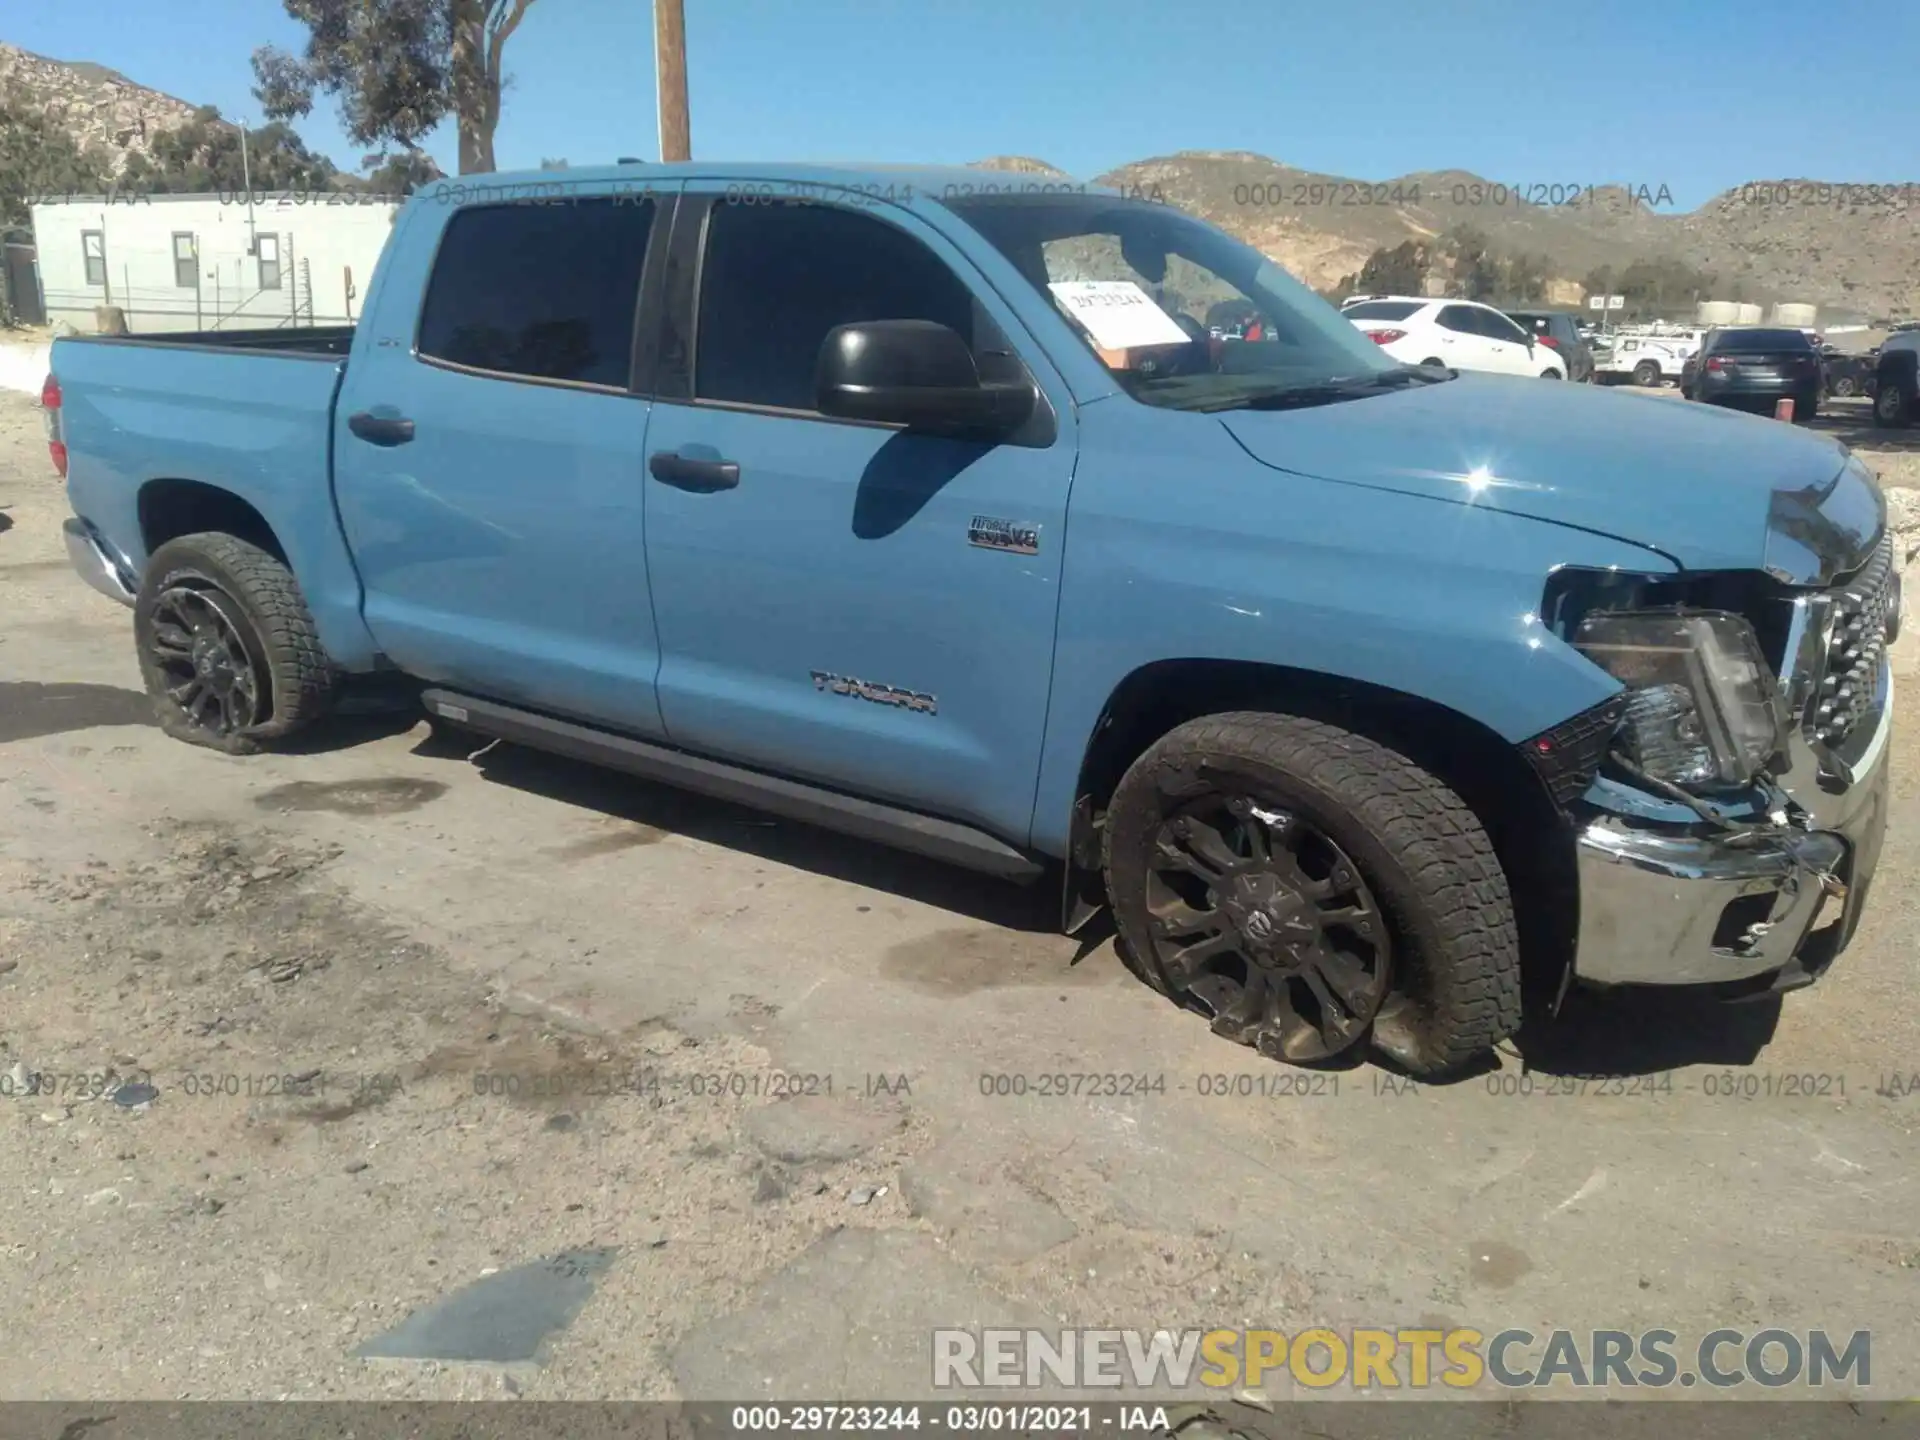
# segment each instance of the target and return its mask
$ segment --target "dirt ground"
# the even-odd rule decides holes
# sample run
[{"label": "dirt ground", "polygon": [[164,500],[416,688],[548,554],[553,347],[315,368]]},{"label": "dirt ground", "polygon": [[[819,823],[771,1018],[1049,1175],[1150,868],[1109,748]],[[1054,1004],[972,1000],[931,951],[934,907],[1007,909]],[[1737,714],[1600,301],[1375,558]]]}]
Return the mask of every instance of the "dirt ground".
[{"label": "dirt ground", "polygon": [[[164,740],[140,695],[127,614],[69,574],[58,531],[67,509],[28,397],[0,394],[0,1198],[0,1398],[861,1398],[926,1394],[934,1325],[1668,1327],[1690,1336],[1724,1325],[1873,1330],[1874,1396],[1920,1391],[1920,1204],[1913,922],[1920,891],[1911,677],[1886,857],[1862,934],[1831,977],[1778,1009],[1591,1000],[1490,1073],[1447,1086],[1393,1086],[1366,1068],[1279,1093],[1279,1072],[1148,993],[1112,953],[1050,933],[1056,899],[504,746],[472,758],[406,718],[345,721],[303,752],[231,761]],[[554,1258],[580,1301],[531,1358],[478,1364],[357,1358],[355,1349],[468,1283]],[[1665,1091],[1549,1093],[1555,1076],[1584,1072],[1669,1077]],[[1889,484],[1920,487],[1920,450],[1869,451]],[[1095,1077],[1067,1096],[1040,1094],[1050,1074]],[[1822,1077],[1819,1096],[1781,1093],[1799,1075]]]}]

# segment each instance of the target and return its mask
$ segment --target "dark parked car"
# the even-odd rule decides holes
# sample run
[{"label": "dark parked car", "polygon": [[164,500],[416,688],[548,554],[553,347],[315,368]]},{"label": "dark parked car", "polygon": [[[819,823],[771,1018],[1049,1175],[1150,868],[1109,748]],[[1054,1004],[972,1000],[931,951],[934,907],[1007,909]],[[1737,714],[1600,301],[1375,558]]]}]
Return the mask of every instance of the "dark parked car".
[{"label": "dark parked car", "polygon": [[1904,428],[1913,423],[1920,408],[1920,330],[1904,330],[1893,333],[1881,347],[1875,369],[1874,419],[1877,426]]},{"label": "dark parked car", "polygon": [[1681,392],[1687,399],[1770,414],[1780,399],[1792,399],[1796,421],[1814,419],[1824,389],[1823,366],[1820,354],[1803,330],[1782,328],[1735,327],[1710,330],[1697,353],[1686,362],[1681,375]]},{"label": "dark parked car", "polygon": [[1554,311],[1521,311],[1505,312],[1514,322],[1533,335],[1536,341],[1553,349],[1565,359],[1568,378],[1572,382],[1590,383],[1593,377],[1594,359],[1591,348],[1580,332],[1578,319],[1571,314]]},{"label": "dark parked car", "polygon": [[1873,372],[1875,359],[1879,354],[1879,350],[1867,350],[1852,354],[1823,344],[1820,348],[1820,362],[1827,373],[1827,395],[1839,395],[1843,399],[1850,395],[1871,395],[1873,391]]}]

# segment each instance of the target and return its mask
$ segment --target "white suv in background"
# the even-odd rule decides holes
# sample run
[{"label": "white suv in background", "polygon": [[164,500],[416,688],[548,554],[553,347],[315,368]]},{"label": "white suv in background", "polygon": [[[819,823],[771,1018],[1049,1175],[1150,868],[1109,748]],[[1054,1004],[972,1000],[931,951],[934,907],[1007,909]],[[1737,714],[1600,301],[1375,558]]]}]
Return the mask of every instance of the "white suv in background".
[{"label": "white suv in background", "polygon": [[1397,360],[1410,364],[1437,364],[1448,368],[1565,380],[1567,362],[1551,348],[1537,345],[1529,333],[1495,308],[1467,300],[1377,296],[1348,301],[1341,313]]}]

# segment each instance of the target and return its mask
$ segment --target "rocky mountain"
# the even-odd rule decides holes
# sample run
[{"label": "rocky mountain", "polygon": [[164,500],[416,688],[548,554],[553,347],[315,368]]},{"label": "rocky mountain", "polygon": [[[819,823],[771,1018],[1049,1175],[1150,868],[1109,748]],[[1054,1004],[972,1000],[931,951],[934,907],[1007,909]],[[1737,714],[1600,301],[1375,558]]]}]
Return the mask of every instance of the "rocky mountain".
[{"label": "rocky mountain", "polygon": [[25,107],[48,118],[71,136],[82,151],[97,150],[109,157],[115,174],[124,168],[128,155],[150,153],[151,141],[159,132],[182,125],[193,119],[195,107],[173,96],[139,85],[115,71],[89,62],[65,62],[44,57],[0,42],[0,101]]},{"label": "rocky mountain", "polygon": [[1064,177],[1065,173],[1043,161],[1029,157],[1008,155],[990,157],[972,163],[973,168],[978,168],[1055,177]]},{"label": "rocky mountain", "polygon": [[1664,218],[1658,239],[1689,264],[1725,277],[1745,277],[1752,288],[1869,315],[1920,316],[1920,183],[1895,186],[1843,185],[1804,179],[1763,181],[1733,188],[1691,213]]},{"label": "rocky mountain", "polygon": [[[1100,183],[1162,196],[1223,226],[1321,289],[1357,272],[1372,252],[1409,240],[1426,241],[1462,224],[1482,231],[1496,251],[1545,256],[1555,303],[1578,303],[1581,281],[1601,266],[1621,270],[1635,260],[1667,256],[1714,275],[1731,298],[1801,301],[1866,315],[1920,315],[1920,186],[1845,185],[1805,180],[1758,181],[1735,187],[1691,212],[1673,212],[1670,198],[1650,187],[1531,187],[1524,193],[1465,171],[1415,172],[1376,183],[1298,169],[1248,151],[1190,151],[1133,162],[1097,177]],[[996,167],[1054,171],[1044,161],[1001,162]]]}]

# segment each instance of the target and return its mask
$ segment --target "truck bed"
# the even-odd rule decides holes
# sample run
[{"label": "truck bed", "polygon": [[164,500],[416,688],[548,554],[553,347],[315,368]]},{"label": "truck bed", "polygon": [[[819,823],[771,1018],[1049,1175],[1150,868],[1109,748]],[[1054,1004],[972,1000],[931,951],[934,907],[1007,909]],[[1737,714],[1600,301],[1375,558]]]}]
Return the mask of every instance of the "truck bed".
[{"label": "truck bed", "polygon": [[275,537],[298,575],[326,647],[349,665],[364,660],[370,645],[359,617],[359,584],[333,509],[331,464],[334,405],[353,328],[180,333],[149,337],[64,337],[54,340],[50,366],[63,391],[62,423],[69,452],[68,492],[75,514],[108,541],[128,577],[140,577],[152,544],[144,514],[162,497],[181,514],[181,497],[203,490],[238,497]]},{"label": "truck bed", "polygon": [[352,324],[339,326],[285,327],[246,330],[234,329],[119,336],[76,336],[69,339],[90,344],[148,347],[189,348],[203,352],[228,352],[337,359],[349,354],[356,327]]}]

